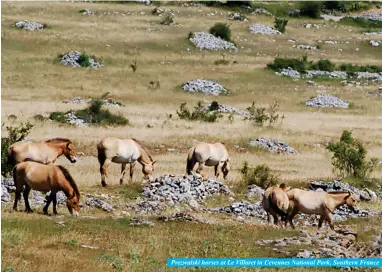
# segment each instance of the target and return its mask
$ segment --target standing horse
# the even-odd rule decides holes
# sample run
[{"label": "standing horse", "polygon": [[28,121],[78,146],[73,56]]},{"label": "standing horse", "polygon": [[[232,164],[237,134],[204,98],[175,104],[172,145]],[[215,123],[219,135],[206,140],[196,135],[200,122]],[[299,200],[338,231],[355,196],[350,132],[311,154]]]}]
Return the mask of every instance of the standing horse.
[{"label": "standing horse", "polygon": [[262,205],[267,214],[267,220],[270,224],[270,215],[272,215],[274,219],[274,224],[277,225],[279,221],[278,214],[282,215],[282,219],[286,220],[287,212],[289,205],[289,200],[286,192],[290,190],[290,187],[288,187],[283,183],[279,186],[272,186],[266,189],[264,193],[262,201]]},{"label": "standing horse", "polygon": [[73,144],[69,139],[61,138],[53,138],[55,139],[50,139],[43,142],[39,143],[22,142],[22,141],[14,143],[9,149],[8,154],[8,161],[11,165],[15,165],[21,162],[26,161],[31,161],[38,162],[44,164],[53,164],[59,156],[64,155],[72,164],[78,161],[77,155],[74,149]]},{"label": "standing horse", "polygon": [[120,182],[122,185],[127,163],[131,164],[130,165],[130,179],[133,180],[133,174],[135,165],[137,161],[142,165],[142,171],[146,178],[151,175],[154,170],[154,166],[155,162],[147,150],[135,139],[120,139],[112,137],[107,137],[99,141],[101,142],[97,145],[98,155],[98,159],[100,164],[101,182],[102,186],[106,188],[105,175],[107,178],[107,168],[111,162],[118,163],[122,164]]},{"label": "standing horse", "polygon": [[213,144],[200,142],[194,147],[190,149],[187,159],[187,165],[186,170],[188,175],[191,174],[196,163],[198,163],[198,167],[196,172],[200,174],[204,166],[214,166],[215,170],[215,176],[218,177],[219,175],[219,167],[223,173],[223,178],[226,179],[230,169],[230,158],[227,149],[223,143],[215,143]]},{"label": "standing horse", "polygon": [[62,166],[40,164],[35,162],[28,161],[17,164],[13,171],[13,176],[16,189],[16,195],[14,203],[13,210],[17,211],[17,204],[21,196],[23,186],[25,185],[23,193],[25,204],[25,212],[29,213],[33,212],[29,204],[28,197],[31,189],[44,192],[51,192],[43,209],[44,214],[47,214],[49,205],[53,200],[53,214],[57,216],[57,211],[56,206],[57,202],[56,195],[58,191],[63,191],[67,198],[67,207],[70,213],[78,216],[79,214],[80,207],[79,207],[80,193],[75,182],[67,169]]},{"label": "standing horse", "polygon": [[292,228],[295,228],[292,221],[295,215],[301,212],[307,214],[315,214],[320,215],[319,223],[317,228],[321,228],[323,222],[327,220],[332,230],[334,229],[333,218],[333,211],[338,207],[347,204],[351,210],[355,210],[357,203],[357,197],[354,193],[350,192],[335,192],[331,193],[323,192],[307,191],[299,189],[293,189],[289,191],[288,190],[287,194],[290,201],[288,212],[288,220],[285,224],[285,226],[289,220],[289,222]]}]

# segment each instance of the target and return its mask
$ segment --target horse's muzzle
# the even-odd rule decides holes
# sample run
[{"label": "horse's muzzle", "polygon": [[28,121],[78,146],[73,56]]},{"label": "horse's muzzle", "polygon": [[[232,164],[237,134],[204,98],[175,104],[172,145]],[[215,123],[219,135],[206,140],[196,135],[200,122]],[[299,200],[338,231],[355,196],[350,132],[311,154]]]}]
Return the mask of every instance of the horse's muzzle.
[{"label": "horse's muzzle", "polygon": [[76,216],[77,217],[80,215],[78,211],[73,211],[72,215]]},{"label": "horse's muzzle", "polygon": [[79,161],[79,158],[75,157],[71,157],[70,161],[72,162],[70,163],[75,163]]}]

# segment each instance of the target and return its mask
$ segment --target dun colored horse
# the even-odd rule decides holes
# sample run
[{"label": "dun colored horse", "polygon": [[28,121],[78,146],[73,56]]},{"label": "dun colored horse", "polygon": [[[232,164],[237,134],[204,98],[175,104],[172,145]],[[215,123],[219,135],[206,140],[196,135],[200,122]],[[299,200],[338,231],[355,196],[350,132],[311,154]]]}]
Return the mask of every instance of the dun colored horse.
[{"label": "dun colored horse", "polygon": [[279,213],[286,221],[287,212],[289,205],[289,200],[286,192],[291,189],[283,183],[279,186],[272,186],[266,189],[264,193],[262,201],[262,205],[267,214],[267,220],[270,224],[270,215],[272,215],[274,219],[274,225],[278,225],[279,220],[278,215]]},{"label": "dun colored horse", "polygon": [[101,142],[97,145],[98,155],[98,159],[100,164],[101,182],[102,186],[106,187],[105,176],[107,176],[107,168],[111,162],[123,164],[122,165],[120,181],[120,184],[122,184],[126,169],[127,162],[130,164],[130,177],[132,181],[133,175],[135,165],[137,161],[142,165],[142,171],[146,178],[151,175],[154,170],[154,166],[155,162],[147,150],[135,139],[120,139],[112,137],[107,137],[99,141]]},{"label": "dun colored horse", "polygon": [[194,147],[190,149],[187,159],[187,166],[186,168],[187,174],[191,174],[196,163],[198,163],[198,167],[196,172],[200,174],[204,166],[214,166],[215,170],[215,176],[218,177],[220,168],[223,173],[223,178],[226,179],[230,169],[230,158],[227,149],[223,143],[216,143],[212,144],[208,143],[202,143],[204,142],[198,144]]},{"label": "dun colored horse", "polygon": [[9,149],[8,154],[8,161],[11,165],[15,165],[21,162],[26,161],[31,161],[38,162],[44,164],[53,164],[59,156],[64,155],[70,162],[74,163],[78,161],[77,155],[74,149],[73,144],[69,139],[61,138],[55,138],[39,143],[21,142],[17,142],[12,145]]},{"label": "dun colored horse", "polygon": [[[307,214],[315,214],[320,215],[319,223],[317,228],[321,228],[323,222],[327,220],[332,230],[334,229],[333,218],[333,211],[338,207],[342,205],[347,204],[351,210],[355,210],[357,203],[357,198],[355,194],[351,192],[337,192],[333,193],[321,192],[307,191],[299,189],[293,189],[289,191],[288,190],[287,194],[290,201],[288,212],[288,220],[293,229],[295,228],[292,221],[295,215],[301,212]],[[286,221],[285,225],[288,223]]]},{"label": "dun colored horse", "polygon": [[14,203],[13,210],[17,211],[17,204],[21,196],[23,186],[25,185],[23,195],[25,202],[25,212],[33,212],[29,204],[28,197],[31,189],[46,192],[50,191],[51,192],[43,209],[44,214],[47,214],[49,205],[53,200],[53,214],[57,215],[56,203],[57,205],[56,195],[58,191],[63,191],[67,198],[67,207],[70,213],[78,216],[79,214],[80,207],[79,207],[80,193],[76,184],[69,172],[62,166],[40,164],[35,162],[28,161],[19,163],[13,170],[13,176],[16,188],[16,195]]}]

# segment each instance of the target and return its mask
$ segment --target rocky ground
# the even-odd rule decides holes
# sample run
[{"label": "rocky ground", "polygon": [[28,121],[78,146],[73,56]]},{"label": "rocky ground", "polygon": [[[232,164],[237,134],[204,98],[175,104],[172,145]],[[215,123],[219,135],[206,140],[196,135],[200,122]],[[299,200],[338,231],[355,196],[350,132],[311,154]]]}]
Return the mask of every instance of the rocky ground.
[{"label": "rocky ground", "polygon": [[40,30],[44,28],[45,26],[42,24],[37,22],[29,21],[23,20],[25,21],[20,21],[16,23],[15,22],[15,27],[20,28],[22,28],[26,30],[32,31],[36,30]]},{"label": "rocky ground", "polygon": [[309,100],[304,103],[308,106],[314,107],[325,108],[347,108],[349,107],[349,103],[341,99],[331,95],[327,94],[321,94]]},{"label": "rocky ground", "polygon": [[280,154],[284,153],[289,154],[296,154],[297,152],[294,148],[290,147],[287,143],[280,142],[279,140],[261,138],[261,137],[256,139],[249,142],[249,145],[253,147],[258,147],[266,150],[269,152],[277,153]]},{"label": "rocky ground", "polygon": [[202,79],[195,79],[185,83],[182,85],[182,89],[188,92],[201,93],[208,95],[216,95],[214,96],[227,94],[230,92],[218,83],[213,81]]},{"label": "rocky ground", "polygon": [[224,40],[209,33],[205,32],[195,32],[189,39],[197,48],[201,49],[205,49],[214,51],[221,50],[237,50],[237,47],[232,43]]},{"label": "rocky ground", "polygon": [[[77,51],[71,51],[61,55],[60,62],[62,64],[66,66],[71,66],[69,67],[77,68],[82,67],[80,64],[80,59],[81,53]],[[95,68],[100,68],[104,65],[93,58],[91,56],[89,60],[90,62],[90,66],[88,67]]]}]

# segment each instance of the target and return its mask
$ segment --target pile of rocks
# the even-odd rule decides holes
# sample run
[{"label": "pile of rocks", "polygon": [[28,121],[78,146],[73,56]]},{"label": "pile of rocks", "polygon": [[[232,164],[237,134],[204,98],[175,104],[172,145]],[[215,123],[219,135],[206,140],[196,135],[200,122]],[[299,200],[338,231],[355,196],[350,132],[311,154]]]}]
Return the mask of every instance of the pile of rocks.
[{"label": "pile of rocks", "polygon": [[203,223],[210,223],[205,220],[199,219],[198,219],[191,215],[186,213],[180,212],[181,213],[177,213],[167,216],[162,216],[157,219],[166,222],[170,221],[183,222]]},{"label": "pile of rocks", "polygon": [[354,86],[358,87],[362,86],[366,86],[368,85],[367,82],[356,81],[352,80],[345,80],[341,81],[341,83],[342,85],[351,87]]},{"label": "pile of rocks", "polygon": [[341,99],[331,95],[325,94],[321,94],[305,102],[306,106],[309,106],[321,108],[347,108],[349,107],[349,103]]},{"label": "pile of rocks", "polygon": [[86,126],[86,124],[84,120],[79,117],[72,111],[69,112],[65,114],[66,122],[70,124],[75,125],[77,127],[82,127]]},{"label": "pile of rocks", "polygon": [[88,198],[85,203],[85,206],[92,207],[100,208],[106,212],[112,212],[114,209],[112,205],[99,198]]},{"label": "pile of rocks", "polygon": [[382,11],[369,11],[365,12],[359,15],[358,17],[369,20],[380,21],[382,21]]},{"label": "pile of rocks", "polygon": [[371,97],[382,97],[382,88],[381,90],[373,91],[375,92],[370,91],[366,93],[366,96]]},{"label": "pile of rocks", "polygon": [[249,25],[249,30],[254,34],[274,35],[279,35],[283,34],[279,31],[271,27],[261,24],[254,24],[250,26]]},{"label": "pile of rocks", "polygon": [[40,30],[44,28],[46,26],[42,24],[37,22],[29,21],[23,20],[25,21],[20,21],[16,23],[15,24],[14,26],[18,28],[22,28],[26,30],[32,31],[36,30]]},{"label": "pile of rocks", "polygon": [[370,32],[365,32],[362,34],[369,35],[382,35],[382,31],[374,31]]},{"label": "pile of rocks", "polygon": [[182,89],[189,92],[198,92],[203,93],[209,95],[213,95],[217,96],[222,94],[225,95],[229,93],[229,91],[223,87],[223,86],[216,82],[202,79],[195,79],[185,83],[182,85]]},{"label": "pile of rocks", "polygon": [[306,23],[302,25],[302,27],[307,28],[315,28],[320,29],[318,28],[323,27],[317,24]]},{"label": "pile of rocks", "polygon": [[328,182],[322,181],[313,181],[309,183],[309,187],[311,190],[318,191],[325,191],[329,193],[332,192],[345,192],[350,191],[357,195],[360,199],[360,200],[367,201],[377,201],[377,197],[376,193],[371,190],[366,188],[361,190],[357,188],[352,186],[347,183],[339,181]]},{"label": "pile of rocks", "polygon": [[155,223],[151,221],[143,219],[141,219],[133,217],[129,220],[131,221],[129,225],[135,226],[139,226],[144,225],[153,227],[154,225],[155,227]]},{"label": "pile of rocks", "polygon": [[177,176],[171,175],[165,175],[157,178],[152,182],[144,187],[141,195],[148,200],[164,202],[165,201],[171,204],[180,203],[188,203],[192,200],[195,200],[200,203],[208,196],[224,194],[230,194],[231,192],[229,188],[224,184],[216,180],[208,179],[204,183],[200,175],[181,175]]},{"label": "pile of rocks", "polygon": [[272,13],[271,13],[267,10],[263,8],[256,8],[253,12],[252,14],[263,14],[267,15],[272,16]]},{"label": "pile of rocks", "polygon": [[146,200],[138,200],[137,203],[133,204],[129,204],[128,203],[127,208],[135,211],[136,212],[148,214],[157,213],[163,211],[166,207],[164,203],[162,202]]},{"label": "pile of rocks", "polygon": [[[244,111],[228,105],[218,104],[218,108],[217,111],[221,113],[238,114],[236,115],[247,116],[250,114],[248,112]],[[205,110],[209,110],[211,106],[211,103],[205,107]]]},{"label": "pile of rocks", "polygon": [[248,193],[246,195],[247,198],[252,198],[261,199],[264,194],[264,189],[254,184],[248,186]]},{"label": "pile of rocks", "polygon": [[[71,51],[66,53],[65,53],[60,56],[60,63],[66,66],[70,66],[75,68],[80,67],[82,67],[79,62],[81,54],[80,52],[76,51]],[[88,67],[95,68],[100,68],[104,65],[94,59],[90,57],[89,62],[90,62],[90,66]]]},{"label": "pile of rocks", "polygon": [[[91,102],[96,99],[88,98],[88,99],[80,97],[75,97],[69,100],[64,100],[61,102],[66,103],[72,103],[76,104],[83,103],[91,103]],[[119,107],[124,105],[120,102],[111,98],[107,98],[109,99],[102,99],[103,105],[110,106]]]},{"label": "pile of rocks", "polygon": [[80,13],[84,15],[94,15],[95,13],[95,12],[88,9],[84,9],[86,10],[81,10]]},{"label": "pile of rocks", "polygon": [[370,43],[370,45],[374,47],[378,47],[381,43],[381,41],[371,40]]},{"label": "pile of rocks", "polygon": [[294,148],[290,147],[287,143],[284,143],[274,139],[268,139],[260,137],[256,139],[249,142],[250,146],[262,148],[268,150],[266,151],[277,153],[296,154],[297,152]]},{"label": "pile of rocks", "polygon": [[201,49],[205,49],[214,51],[221,50],[237,50],[237,47],[232,43],[224,40],[209,33],[205,32],[195,32],[189,39],[197,48]]},{"label": "pile of rocks", "polygon": [[378,73],[360,72],[358,72],[354,74],[356,75],[356,79],[362,79],[371,80],[371,82],[381,83],[382,81],[382,72]]},{"label": "pile of rocks", "polygon": [[244,14],[240,13],[232,13],[231,15],[230,13],[229,19],[232,20],[237,20],[242,21],[246,20],[246,16]]},{"label": "pile of rocks", "polygon": [[244,201],[240,202],[235,202],[228,206],[223,207],[209,208],[206,210],[210,212],[227,213],[231,213],[238,216],[255,217],[265,222],[265,221],[267,217],[265,212],[260,202],[255,203],[251,203],[247,201]]},{"label": "pile of rocks", "polygon": [[307,45],[293,45],[293,48],[295,48],[309,50],[317,50],[319,49],[315,46]]}]

